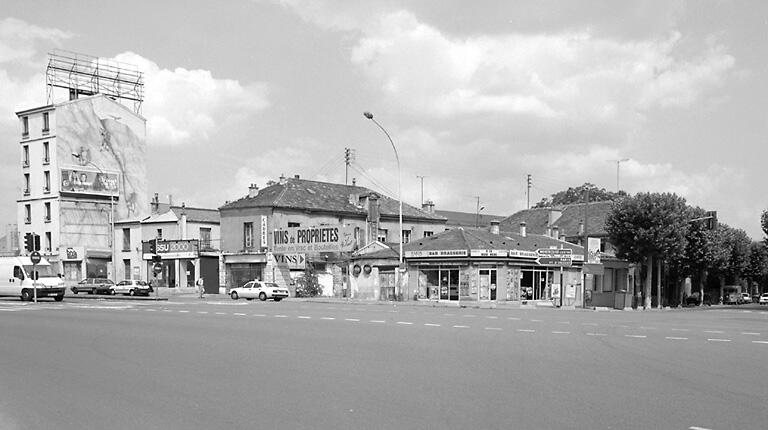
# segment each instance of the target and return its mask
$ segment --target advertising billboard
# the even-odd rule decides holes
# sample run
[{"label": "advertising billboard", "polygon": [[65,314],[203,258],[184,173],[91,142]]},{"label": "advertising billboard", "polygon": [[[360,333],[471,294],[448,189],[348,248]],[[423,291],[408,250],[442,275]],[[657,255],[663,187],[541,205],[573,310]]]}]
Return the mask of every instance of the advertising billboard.
[{"label": "advertising billboard", "polygon": [[354,236],[354,229],[340,225],[330,225],[326,226],[306,227],[291,227],[274,230],[273,235],[272,252],[282,254],[313,252],[344,252],[353,250],[356,243]]},{"label": "advertising billboard", "polygon": [[70,193],[111,196],[119,196],[119,175],[115,173],[94,171],[81,168],[60,168],[61,187],[60,190],[63,193]]}]

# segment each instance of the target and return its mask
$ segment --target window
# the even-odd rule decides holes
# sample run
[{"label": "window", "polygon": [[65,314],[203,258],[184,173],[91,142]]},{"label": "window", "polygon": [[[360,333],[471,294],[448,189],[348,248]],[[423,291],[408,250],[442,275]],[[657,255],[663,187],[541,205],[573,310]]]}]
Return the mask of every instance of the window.
[{"label": "window", "polygon": [[287,225],[289,228],[294,227],[300,227],[301,225],[300,223],[296,222],[288,222],[288,225]]},{"label": "window", "polygon": [[253,222],[245,222],[243,225],[244,229],[243,230],[243,243],[244,249],[248,250],[253,248],[253,237],[254,229]]},{"label": "window", "polygon": [[201,227],[199,232],[200,248],[204,250],[208,250],[212,249],[211,244],[211,228],[207,228]]},{"label": "window", "polygon": [[29,195],[30,193],[30,174],[26,173],[24,175],[25,186],[24,187],[24,195]]},{"label": "window", "polygon": [[29,118],[28,116],[24,116],[23,118],[22,116],[22,137],[25,138],[29,137]]},{"label": "window", "polygon": [[49,114],[50,113],[46,112],[44,113],[43,114],[43,126],[42,131],[45,135],[46,134],[49,132]]},{"label": "window", "polygon": [[44,153],[43,158],[43,163],[46,164],[50,163],[50,148],[49,142],[43,142],[43,149]]},{"label": "window", "polygon": [[29,167],[29,161],[30,163],[29,156],[29,147],[28,145],[24,145],[23,148],[23,167]]},{"label": "window", "polygon": [[402,230],[402,242],[405,243],[409,243],[411,234],[411,230]]},{"label": "window", "polygon": [[52,236],[51,232],[45,232],[45,252],[51,253],[52,249]]},{"label": "window", "polygon": [[426,231],[425,229],[423,236],[425,237],[429,237],[433,235],[435,233],[432,231]]},{"label": "window", "polygon": [[26,224],[30,224],[31,222],[31,206],[30,204],[26,204],[25,207],[25,222]]},{"label": "window", "polygon": [[161,240],[162,240],[163,236],[163,233],[162,228],[158,228],[156,232],[156,239]]},{"label": "window", "polygon": [[46,222],[50,222],[51,220],[51,204],[50,202],[46,202],[44,206],[45,210],[45,217],[44,221]]},{"label": "window", "polygon": [[44,174],[44,190],[43,188],[44,193],[49,193],[50,191],[50,171],[45,171]]},{"label": "window", "polygon": [[379,229],[378,231],[377,240],[381,242],[386,242],[387,238],[387,233],[388,233],[387,229]]},{"label": "window", "polygon": [[130,228],[124,228],[122,229],[123,235],[123,240],[122,251],[127,252],[125,251],[130,251]]}]

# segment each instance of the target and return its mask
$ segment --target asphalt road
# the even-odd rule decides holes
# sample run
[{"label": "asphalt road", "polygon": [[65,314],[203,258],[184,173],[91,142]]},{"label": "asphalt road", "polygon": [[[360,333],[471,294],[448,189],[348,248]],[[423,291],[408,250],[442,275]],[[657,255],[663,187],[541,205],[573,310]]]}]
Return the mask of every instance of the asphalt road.
[{"label": "asphalt road", "polygon": [[288,300],[280,303],[218,299],[157,302],[81,300],[67,298],[63,303],[0,301],[0,429],[354,429],[764,429],[768,427],[768,309],[736,307],[644,312],[591,312],[548,309],[510,310],[435,308],[406,306],[309,303]]}]

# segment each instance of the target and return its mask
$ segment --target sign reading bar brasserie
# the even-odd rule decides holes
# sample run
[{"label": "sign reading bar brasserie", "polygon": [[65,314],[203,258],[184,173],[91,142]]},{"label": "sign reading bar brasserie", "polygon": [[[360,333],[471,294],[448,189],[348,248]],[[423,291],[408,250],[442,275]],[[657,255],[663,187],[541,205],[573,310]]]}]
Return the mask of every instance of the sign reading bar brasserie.
[{"label": "sign reading bar brasserie", "polygon": [[459,250],[430,250],[408,251],[404,251],[404,258],[418,258],[441,257],[467,257],[469,252],[465,249],[461,249]]},{"label": "sign reading bar brasserie", "polygon": [[350,228],[338,225],[333,225],[329,226],[305,227],[291,227],[274,230],[272,240],[272,253],[278,253],[330,252],[344,252],[353,250],[355,244],[354,231]]}]

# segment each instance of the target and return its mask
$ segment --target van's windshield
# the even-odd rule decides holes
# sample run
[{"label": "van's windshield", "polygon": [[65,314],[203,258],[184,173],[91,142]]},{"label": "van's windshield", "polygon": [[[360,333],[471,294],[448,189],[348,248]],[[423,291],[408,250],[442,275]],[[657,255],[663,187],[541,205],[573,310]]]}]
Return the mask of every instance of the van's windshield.
[{"label": "van's windshield", "polygon": [[[59,275],[54,269],[53,265],[36,265],[35,268],[38,274],[38,278],[43,277],[55,277]],[[33,267],[32,265],[25,265],[24,268],[27,274],[32,275]]]}]

